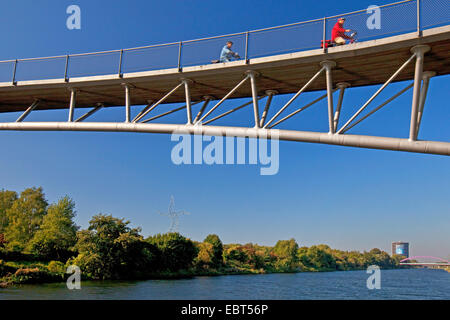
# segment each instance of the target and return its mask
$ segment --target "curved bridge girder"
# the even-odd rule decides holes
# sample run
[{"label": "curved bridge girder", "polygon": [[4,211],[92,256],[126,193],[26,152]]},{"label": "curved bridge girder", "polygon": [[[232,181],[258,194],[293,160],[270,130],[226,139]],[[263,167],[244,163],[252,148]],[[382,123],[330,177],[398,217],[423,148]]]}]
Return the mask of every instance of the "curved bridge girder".
[{"label": "curved bridge girder", "polygon": [[97,123],[91,122],[87,123],[67,122],[31,122],[25,123],[0,123],[0,130],[41,131],[88,131],[111,132],[120,132],[182,134],[195,134],[211,136],[221,136],[272,139],[277,139],[287,141],[307,142],[314,143],[355,147],[421,153],[443,155],[450,156],[450,143],[430,141],[411,141],[406,139],[357,135],[346,135],[315,132],[273,129],[234,127],[190,125],[164,124],[122,123]]}]

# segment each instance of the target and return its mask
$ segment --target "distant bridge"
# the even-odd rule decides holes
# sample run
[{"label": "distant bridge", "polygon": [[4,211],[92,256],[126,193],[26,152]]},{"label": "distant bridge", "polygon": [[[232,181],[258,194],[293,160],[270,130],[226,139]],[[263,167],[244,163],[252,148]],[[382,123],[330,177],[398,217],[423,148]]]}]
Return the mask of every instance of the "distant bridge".
[{"label": "distant bridge", "polygon": [[[167,133],[179,132],[217,136],[258,137],[356,147],[446,155],[450,155],[450,141],[420,141],[419,134],[431,77],[450,74],[450,2],[443,0],[406,0],[380,7],[383,24],[382,29],[369,29],[366,25],[369,15],[365,10],[277,27],[203,39],[129,49],[43,58],[21,59],[0,62],[0,113],[22,112],[15,121],[0,123],[0,130],[47,131],[93,131]],[[347,132],[406,92],[412,88],[410,125],[407,138],[355,135]],[[327,132],[300,131],[298,127],[277,130],[280,125],[322,100],[327,100]],[[342,126],[340,116],[345,92],[348,87],[382,85]],[[346,17],[346,25],[358,30],[360,42],[331,48],[321,48],[320,43],[328,38],[338,17]],[[124,106],[124,122],[91,122],[87,119],[102,108]],[[32,111],[68,109],[67,121],[24,122]],[[210,124],[247,107],[252,106],[251,118],[242,118],[249,126],[215,126]],[[232,40],[243,55],[243,60],[213,64],[226,40]],[[407,81],[404,88],[370,111],[368,107],[389,84],[398,81]],[[312,101],[287,113],[288,109],[304,91],[326,91]],[[249,98],[248,102],[217,114],[227,99]],[[185,122],[177,124],[163,121],[167,116],[180,111],[186,113]],[[271,101],[278,96],[295,93],[292,98],[276,108]],[[165,103],[183,103],[180,107],[153,115]],[[74,116],[76,109],[92,108],[78,117]],[[135,106],[146,106],[137,111]],[[265,100],[264,109],[260,104]]]},{"label": "distant bridge", "polygon": [[[430,256],[415,256],[400,260],[400,265],[422,266],[450,266],[450,265],[449,261],[441,258]],[[407,262],[410,261],[414,261],[419,259],[426,259],[437,260],[437,262]]]}]

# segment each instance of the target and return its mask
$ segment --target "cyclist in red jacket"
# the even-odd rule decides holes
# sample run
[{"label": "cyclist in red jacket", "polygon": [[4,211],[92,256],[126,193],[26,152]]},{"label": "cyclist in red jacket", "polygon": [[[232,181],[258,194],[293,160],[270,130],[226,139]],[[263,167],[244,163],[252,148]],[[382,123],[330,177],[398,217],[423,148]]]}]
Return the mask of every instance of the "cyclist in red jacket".
[{"label": "cyclist in red jacket", "polygon": [[345,18],[339,18],[337,23],[335,25],[332,30],[332,40],[333,44],[339,45],[343,45],[346,44],[346,39],[351,41],[352,44],[354,40],[354,39],[344,33],[352,31],[349,29],[344,29],[343,25],[344,27]]}]

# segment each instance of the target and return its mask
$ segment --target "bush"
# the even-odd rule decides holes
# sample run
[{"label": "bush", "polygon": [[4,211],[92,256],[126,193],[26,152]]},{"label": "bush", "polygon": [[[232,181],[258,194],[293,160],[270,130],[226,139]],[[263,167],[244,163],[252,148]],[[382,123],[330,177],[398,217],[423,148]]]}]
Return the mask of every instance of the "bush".
[{"label": "bush", "polygon": [[21,252],[15,251],[10,251],[4,248],[0,248],[0,259],[7,261],[25,261],[30,262],[38,260],[43,260],[33,254],[26,254]]},{"label": "bush", "polygon": [[47,267],[50,272],[55,273],[60,273],[64,274],[65,272],[65,266],[62,262],[58,261],[51,261],[48,265]]},{"label": "bush", "polygon": [[178,233],[169,233],[165,234],[158,234],[152,237],[149,237],[146,241],[157,248],[159,252],[157,259],[157,269],[160,270],[176,271],[190,268],[194,260],[198,253],[198,249],[192,241],[184,237]]},{"label": "bush", "polygon": [[6,265],[4,261],[2,260],[0,260],[0,277],[3,277],[8,275],[9,274],[15,273],[17,269],[13,267]]},{"label": "bush", "polygon": [[63,278],[59,275],[44,271],[37,268],[21,268],[16,271],[11,277],[11,282],[18,284],[36,284],[41,283],[60,282]]}]

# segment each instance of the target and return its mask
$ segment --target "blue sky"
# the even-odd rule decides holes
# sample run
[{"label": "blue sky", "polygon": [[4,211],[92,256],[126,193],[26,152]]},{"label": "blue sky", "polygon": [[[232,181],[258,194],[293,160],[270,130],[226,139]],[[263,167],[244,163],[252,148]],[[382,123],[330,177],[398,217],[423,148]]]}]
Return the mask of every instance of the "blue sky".
[{"label": "blue sky", "polygon": [[[326,243],[333,247],[348,250],[366,250],[376,247],[389,251],[391,241],[410,241],[412,254],[450,256],[450,163],[448,157],[290,142],[280,142],[280,172],[274,176],[259,176],[259,166],[175,166],[169,156],[174,145],[169,136],[125,133],[0,132],[3,153],[0,159],[0,188],[20,191],[29,186],[42,186],[49,201],[53,202],[67,194],[76,201],[77,223],[86,228],[91,215],[105,213],[131,220],[134,226],[141,226],[145,235],[168,231],[169,218],[158,215],[157,211],[167,211],[170,195],[175,196],[176,208],[191,212],[180,219],[180,232],[195,240],[202,240],[208,233],[217,233],[225,243],[250,242],[272,245],[279,239],[295,238],[300,245]],[[320,7],[311,1],[241,1],[237,2],[191,1],[77,1],[49,0],[33,1],[18,0],[0,4],[0,23],[3,47],[0,53],[0,60],[99,51],[178,41],[244,31],[317,18],[365,8],[372,4],[385,4],[391,1],[321,1]],[[450,140],[448,97],[448,76],[432,79],[420,139]],[[362,134],[408,137],[411,90],[352,132]],[[327,130],[326,103],[322,102],[288,124],[298,124],[301,130]],[[350,89],[346,94],[342,119],[346,119],[375,92],[376,87]],[[72,4],[80,5],[82,13],[82,29],[69,31],[66,27],[66,7]],[[123,109],[104,110],[95,116],[110,121],[122,121]],[[66,111],[52,113],[44,112],[30,116],[29,120],[66,119]],[[407,84],[398,82],[387,89],[376,102],[381,102]],[[293,108],[311,100],[317,93],[305,94]],[[0,115],[0,121],[16,119],[15,115]],[[273,101],[278,106],[288,100],[289,95]],[[243,111],[235,119],[241,119],[250,114]],[[174,115],[173,121],[182,121],[182,115]],[[231,102],[226,107],[230,108],[238,105]]]}]

